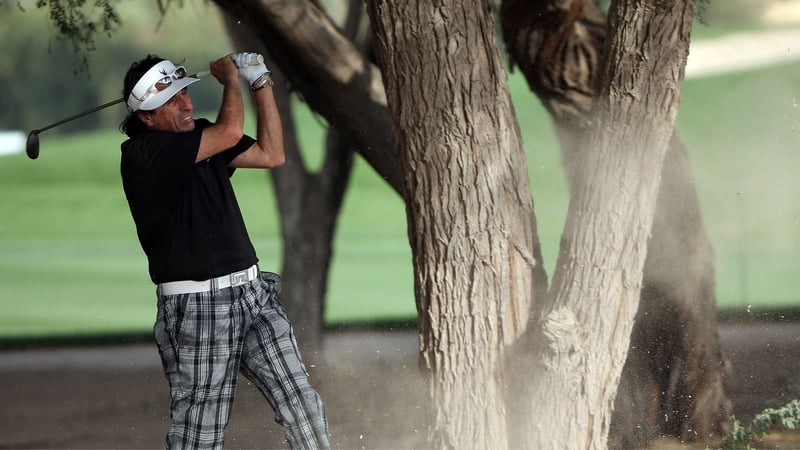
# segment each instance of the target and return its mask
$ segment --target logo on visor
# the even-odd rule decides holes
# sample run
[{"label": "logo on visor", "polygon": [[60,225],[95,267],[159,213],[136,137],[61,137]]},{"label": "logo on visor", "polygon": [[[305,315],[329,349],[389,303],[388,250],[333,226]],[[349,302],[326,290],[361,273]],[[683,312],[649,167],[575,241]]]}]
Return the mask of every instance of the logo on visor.
[{"label": "logo on visor", "polygon": [[161,79],[155,82],[153,86],[148,91],[148,93],[152,93],[161,92],[172,84],[173,80],[179,80],[187,76],[186,69],[182,66],[177,66],[172,74],[167,74],[162,72],[165,76]]}]

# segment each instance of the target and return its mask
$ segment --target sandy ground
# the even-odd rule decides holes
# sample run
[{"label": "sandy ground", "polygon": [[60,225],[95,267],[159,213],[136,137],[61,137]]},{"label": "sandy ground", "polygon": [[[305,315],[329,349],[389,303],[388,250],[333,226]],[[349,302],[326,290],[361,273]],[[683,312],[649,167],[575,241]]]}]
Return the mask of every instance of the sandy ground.
[{"label": "sandy ground", "polygon": [[[0,448],[160,448],[168,422],[167,388],[154,346],[148,345],[130,345],[80,348],[27,350],[0,352]],[[423,384],[417,368],[417,337],[414,331],[387,332],[340,332],[326,337],[321,363],[310,369],[314,382],[324,399],[329,417],[333,446],[344,449],[424,448],[425,421],[422,416]],[[800,395],[800,323],[758,323],[744,324],[720,324],[720,336],[731,357],[734,371],[727,381],[727,391],[735,406],[735,415],[746,422],[766,407],[779,407]],[[257,391],[242,377],[226,439],[226,448],[284,448],[281,429],[275,423],[272,411]],[[667,443],[658,443],[655,448],[665,448]]]}]

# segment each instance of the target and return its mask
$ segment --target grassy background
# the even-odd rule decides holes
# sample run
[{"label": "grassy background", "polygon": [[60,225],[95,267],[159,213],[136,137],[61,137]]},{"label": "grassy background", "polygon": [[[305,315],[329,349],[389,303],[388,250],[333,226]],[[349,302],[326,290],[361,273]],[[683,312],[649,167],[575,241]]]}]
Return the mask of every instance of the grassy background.
[{"label": "grassy background", "polygon": [[[140,332],[149,331],[154,317],[155,295],[146,270],[146,261],[138,245],[118,175],[118,148],[124,137],[115,130],[63,136],[54,131],[41,134],[41,158],[33,163],[22,154],[0,157],[0,338],[43,335]],[[800,165],[797,141],[800,64],[791,64],[715,78],[686,80],[677,130],[688,146],[705,221],[716,250],[719,306],[722,311],[794,307],[800,282],[800,263],[797,257],[800,234],[800,185],[794,173]],[[411,266],[403,207],[399,198],[359,159],[339,221],[326,316],[328,323],[409,318],[414,315]],[[536,211],[548,274],[552,274],[568,197],[558,150],[548,117],[517,73],[511,75],[510,83],[526,149]],[[268,180],[262,171],[239,171],[233,181],[263,267],[280,271],[280,246],[275,204]],[[303,126],[300,139],[310,148],[320,148],[321,132],[317,121],[303,110],[296,117]]]},{"label": "grassy background", "polygon": [[797,305],[800,270],[798,255],[800,240],[800,208],[797,199],[800,187],[796,172],[800,166],[800,154],[797,150],[800,115],[798,91],[800,84],[800,64],[788,64],[769,69],[734,74],[727,76],[689,80],[684,87],[684,98],[676,127],[689,149],[706,225],[716,249],[718,290],[721,308],[738,309],[773,307],[790,308]]}]

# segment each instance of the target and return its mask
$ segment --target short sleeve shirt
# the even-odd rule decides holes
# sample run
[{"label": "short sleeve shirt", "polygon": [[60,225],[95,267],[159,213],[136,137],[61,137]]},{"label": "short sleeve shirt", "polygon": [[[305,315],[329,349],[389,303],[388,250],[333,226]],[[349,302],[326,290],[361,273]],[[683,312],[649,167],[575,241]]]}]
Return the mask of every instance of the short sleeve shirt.
[{"label": "short sleeve shirt", "polygon": [[241,270],[256,263],[257,259],[230,181],[235,169],[229,167],[230,162],[256,141],[246,135],[233,147],[204,161],[195,162],[200,143],[202,130],[212,123],[204,119],[198,119],[194,130],[187,132],[147,132],[123,142],[121,146],[121,173],[123,186],[141,245],[148,259],[150,276],[154,283],[182,280],[204,280]]}]

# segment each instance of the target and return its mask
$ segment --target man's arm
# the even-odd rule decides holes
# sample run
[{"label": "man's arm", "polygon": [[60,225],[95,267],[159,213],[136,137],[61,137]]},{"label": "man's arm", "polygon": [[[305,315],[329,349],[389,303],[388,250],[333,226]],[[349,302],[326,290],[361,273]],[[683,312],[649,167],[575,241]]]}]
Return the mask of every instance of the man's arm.
[{"label": "man's arm", "polygon": [[283,142],[282,125],[275,99],[271,83],[253,92],[257,110],[257,142],[244,152],[234,158],[230,165],[239,168],[271,168],[283,165],[285,161],[285,155]]},{"label": "man's arm", "polygon": [[196,161],[199,162],[228,149],[236,145],[243,136],[244,120],[244,109],[241,90],[238,77],[239,73],[235,63],[231,60],[231,56],[226,56],[210,63],[211,74],[223,85],[223,95],[221,107],[215,123],[203,129]]}]

